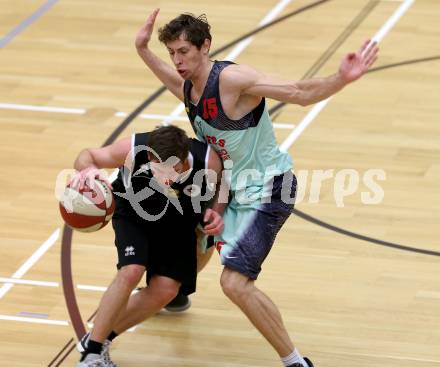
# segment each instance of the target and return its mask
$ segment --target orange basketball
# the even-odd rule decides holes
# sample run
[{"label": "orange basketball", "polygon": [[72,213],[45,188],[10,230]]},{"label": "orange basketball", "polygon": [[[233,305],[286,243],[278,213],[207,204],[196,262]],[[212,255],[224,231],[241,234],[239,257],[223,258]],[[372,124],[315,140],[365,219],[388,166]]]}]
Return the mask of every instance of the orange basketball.
[{"label": "orange basketball", "polygon": [[105,226],[111,219],[115,209],[115,201],[111,190],[106,183],[96,178],[93,190],[87,186],[80,190],[70,187],[70,184],[66,187],[59,204],[60,211],[65,223],[73,229],[83,232],[93,232],[98,230]]}]

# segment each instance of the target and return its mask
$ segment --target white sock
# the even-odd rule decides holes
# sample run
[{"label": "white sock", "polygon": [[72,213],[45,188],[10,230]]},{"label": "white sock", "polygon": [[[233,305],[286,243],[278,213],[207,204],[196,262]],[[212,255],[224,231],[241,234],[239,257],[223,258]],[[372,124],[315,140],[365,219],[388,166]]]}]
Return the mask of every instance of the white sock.
[{"label": "white sock", "polygon": [[308,367],[308,365],[296,348],[295,348],[293,352],[287,356],[282,358],[281,359],[285,367],[287,367],[292,365],[295,363],[299,363],[303,365],[304,367]]}]

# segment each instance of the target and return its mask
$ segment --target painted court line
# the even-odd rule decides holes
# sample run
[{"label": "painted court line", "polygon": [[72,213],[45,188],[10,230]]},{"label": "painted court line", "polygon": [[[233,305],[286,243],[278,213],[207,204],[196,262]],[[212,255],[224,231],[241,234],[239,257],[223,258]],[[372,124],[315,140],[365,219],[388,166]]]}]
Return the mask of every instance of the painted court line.
[{"label": "painted court line", "polygon": [[29,111],[42,112],[64,113],[69,114],[86,114],[86,109],[70,108],[58,107],[44,106],[28,105],[18,104],[0,103],[0,109],[19,110]]},{"label": "painted court line", "polygon": [[86,285],[79,285],[81,284],[77,285],[77,288],[83,290],[88,290],[92,291],[105,292],[107,289],[107,287],[98,286]]},{"label": "painted court line", "polygon": [[[60,284],[56,282],[42,281],[19,279],[0,277],[0,283],[11,283],[15,285],[27,285],[47,287],[59,287]],[[77,284],[77,288],[81,290],[85,290],[99,292],[105,292],[108,288],[104,286],[87,285],[81,284]],[[137,293],[136,289],[133,293]]]},{"label": "painted court line", "polygon": [[[10,283],[16,285],[29,285],[33,286],[52,287],[59,287],[60,284],[56,282],[31,280],[0,277],[0,283]],[[79,284],[77,286],[78,289],[85,290],[101,292],[105,292],[108,288],[103,286],[85,285]]]},{"label": "painted court line", "polygon": [[[60,230],[58,227],[53,233],[23,264],[10,278],[16,279],[20,279],[55,243],[59,236]],[[14,283],[5,283],[0,289],[0,299],[13,287]]]},{"label": "painted court line", "polygon": [[42,281],[27,280],[19,279],[8,278],[0,277],[0,283],[9,283],[23,285],[43,286],[50,287],[59,287],[59,283],[54,282]]},{"label": "painted court line", "polygon": [[27,18],[24,20],[2,38],[0,38],[0,48],[4,47],[33,23],[46,13],[58,0],[49,0]]},{"label": "painted court line", "polygon": [[[313,121],[319,113],[320,113],[333,97],[329,97],[329,98],[320,102],[314,106],[298,125],[298,126],[285,140],[280,146],[280,150],[287,151],[290,147],[302,133]],[[416,0],[404,0],[399,7],[385,23],[372,39],[378,43],[380,43],[387,33],[395,26],[398,21],[415,1]]]},{"label": "painted court line", "polygon": [[378,43],[382,41],[382,40],[385,36],[395,25],[399,20],[413,4],[416,0],[407,0],[403,2],[402,3],[392,16],[391,16],[383,26],[376,34],[373,38],[373,40],[377,41]]},{"label": "painted court line", "polygon": [[[74,108],[57,107],[51,106],[46,106],[26,105],[20,104],[0,103],[0,109],[13,110],[31,111],[38,112],[61,113],[70,114],[84,114],[88,111],[86,109]],[[175,121],[188,122],[188,118],[174,114],[176,115],[150,114],[142,114],[137,117],[144,119],[151,120],[165,120],[168,124]],[[295,125],[288,123],[283,123],[273,123],[274,128],[283,129],[294,129]],[[125,112],[115,112],[115,117],[127,117],[129,114]],[[180,115],[180,108],[179,113]]]},{"label": "painted court line", "polygon": [[[258,25],[260,27],[265,25],[269,23],[274,20],[277,16],[292,0],[282,0],[262,19]],[[236,47],[225,57],[225,60],[234,61],[250,44],[255,38],[251,36],[238,43]]]},{"label": "painted court line", "polygon": [[39,318],[27,317],[10,316],[6,315],[0,315],[0,320],[11,321],[24,322],[28,323],[45,324],[52,325],[67,326],[69,325],[68,321],[60,320],[48,320]]},{"label": "painted court line", "polygon": [[[166,120],[171,118],[173,116],[169,116],[161,114],[141,114],[137,116],[138,118],[149,119],[159,120],[160,119]],[[127,117],[129,114],[125,112],[118,112],[114,114],[117,117]],[[185,117],[181,117],[178,116],[174,117],[175,122],[176,121],[187,121],[189,120]]]}]

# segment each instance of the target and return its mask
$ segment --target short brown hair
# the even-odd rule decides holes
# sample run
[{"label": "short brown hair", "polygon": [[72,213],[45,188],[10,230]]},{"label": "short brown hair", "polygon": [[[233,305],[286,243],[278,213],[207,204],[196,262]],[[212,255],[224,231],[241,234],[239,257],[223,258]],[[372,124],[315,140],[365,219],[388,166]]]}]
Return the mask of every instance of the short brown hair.
[{"label": "short brown hair", "polygon": [[205,13],[197,17],[193,14],[189,13],[184,13],[175,18],[163,27],[159,29],[159,41],[165,44],[169,42],[177,40],[182,34],[184,35],[186,40],[200,49],[206,39],[212,40],[210,32],[211,27],[208,22]]},{"label": "short brown hair", "polygon": [[170,157],[175,156],[182,161],[188,158],[190,141],[185,131],[173,125],[158,127],[150,133],[148,144],[151,149],[157,154],[162,161],[166,161]]}]

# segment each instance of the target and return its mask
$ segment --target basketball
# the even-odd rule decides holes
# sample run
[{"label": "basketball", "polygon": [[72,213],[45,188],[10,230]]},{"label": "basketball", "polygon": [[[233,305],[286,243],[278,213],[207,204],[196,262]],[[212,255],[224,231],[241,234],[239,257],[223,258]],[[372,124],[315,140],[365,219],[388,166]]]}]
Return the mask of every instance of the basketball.
[{"label": "basketball", "polygon": [[115,203],[112,192],[106,183],[96,178],[93,190],[87,186],[80,190],[67,185],[59,204],[60,213],[66,224],[73,229],[83,232],[94,232],[104,227],[111,219],[115,209]]}]

